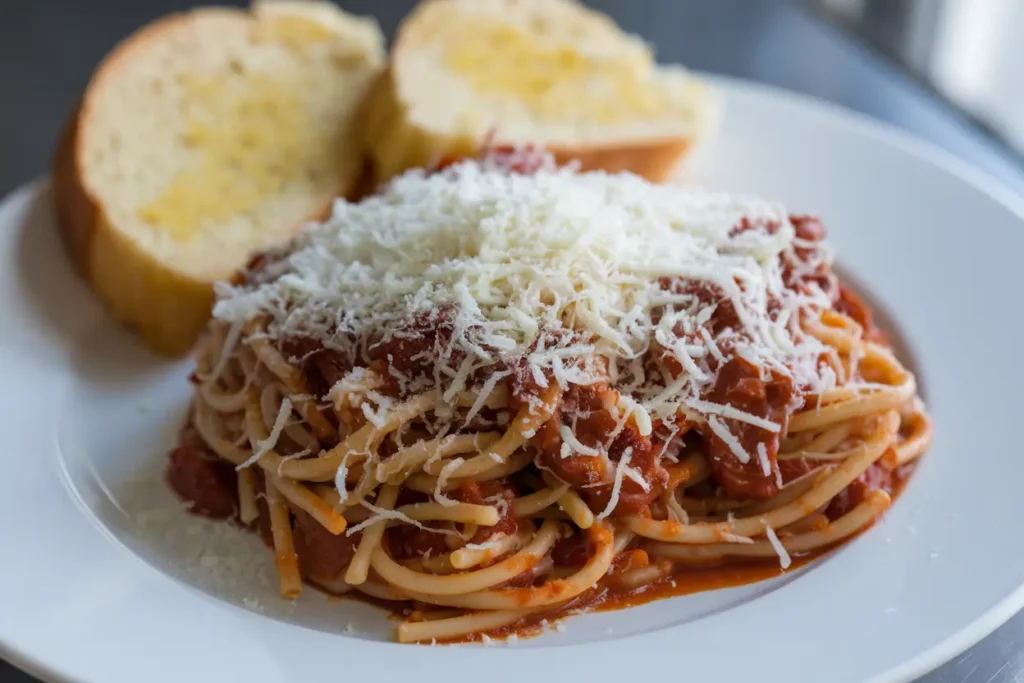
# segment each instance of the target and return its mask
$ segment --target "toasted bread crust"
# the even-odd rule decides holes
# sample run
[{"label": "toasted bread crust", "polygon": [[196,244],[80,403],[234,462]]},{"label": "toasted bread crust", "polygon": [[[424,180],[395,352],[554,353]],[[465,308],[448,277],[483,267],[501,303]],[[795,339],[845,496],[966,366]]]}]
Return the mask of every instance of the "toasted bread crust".
[{"label": "toasted bread crust", "polygon": [[[473,155],[484,141],[470,136],[453,137],[426,130],[408,119],[406,105],[399,100],[392,75],[393,59],[390,67],[380,74],[366,96],[358,116],[357,123],[369,148],[375,181],[381,182],[407,169],[427,165],[443,156]],[[654,182],[662,182],[672,178],[672,173],[695,143],[695,136],[677,137],[618,142],[606,145],[567,145],[549,144],[548,149],[560,164],[576,161],[582,170],[602,170],[610,172],[630,171]],[[498,143],[503,142],[498,131]]]},{"label": "toasted bread crust", "polygon": [[[93,101],[105,81],[117,77],[120,66],[179,24],[215,15],[239,16],[240,11],[210,8],[187,14],[173,14],[151,23],[117,45],[100,63],[81,100],[69,118],[61,137],[53,163],[54,200],[59,229],[72,262],[118,321],[137,331],[145,344],[160,354],[177,358],[189,352],[209,318],[214,298],[212,282],[187,276],[157,259],[112,223],[100,200],[87,184],[81,132],[89,127],[93,112]],[[308,216],[298,218],[293,228],[297,231],[306,221],[329,216],[333,202],[332,197]],[[339,196],[350,192],[357,178],[349,178],[336,190]]]},{"label": "toasted bread crust", "polygon": [[[403,21],[397,30],[388,67],[367,94],[360,123],[370,149],[375,179],[380,182],[406,169],[428,164],[440,157],[475,154],[483,143],[482,138],[466,136],[455,137],[426,129],[410,121],[406,104],[401,99],[393,70],[403,61],[405,52],[416,47],[418,40],[416,34],[425,13],[429,12],[433,4],[444,4],[445,0],[425,0]],[[576,161],[582,170],[629,171],[656,183],[671,179],[675,170],[695,147],[702,130],[689,134],[668,137],[618,140],[588,144],[547,142],[546,146],[560,164]],[[500,144],[512,142],[502,138],[502,131],[498,128],[494,142]]]},{"label": "toasted bread crust", "polygon": [[602,170],[610,172],[618,172],[629,171],[654,182],[662,182],[670,179],[673,170],[680,162],[693,143],[693,137],[682,137],[640,141],[625,143],[615,146],[553,146],[549,148],[561,165],[574,160],[578,162],[582,170]]},{"label": "toasted bread crust", "polygon": [[53,164],[53,188],[58,227],[72,262],[119,322],[137,330],[145,343],[160,354],[177,357],[188,352],[209,316],[213,296],[210,285],[186,278],[167,268],[134,245],[107,221],[101,205],[84,187],[79,159],[79,132],[83,120],[79,106],[68,121]]},{"label": "toasted bread crust", "polygon": [[145,343],[159,353],[177,357],[188,352],[209,315],[212,304],[212,291],[209,284],[197,282],[172,271],[133,244],[127,237],[111,225],[100,202],[85,184],[80,131],[89,124],[92,96],[105,79],[115,77],[119,64],[169,28],[183,20],[185,15],[175,14],[156,21],[124,40],[105,57],[67,123],[53,165],[54,199],[59,228],[72,261],[119,322],[137,330]]}]

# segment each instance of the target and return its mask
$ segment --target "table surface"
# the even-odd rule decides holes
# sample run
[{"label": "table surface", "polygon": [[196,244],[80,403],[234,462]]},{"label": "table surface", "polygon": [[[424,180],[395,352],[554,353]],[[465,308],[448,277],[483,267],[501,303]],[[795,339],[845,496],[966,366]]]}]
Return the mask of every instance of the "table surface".
[{"label": "table surface", "polygon": [[[853,37],[824,20],[808,6],[782,0],[652,0],[588,0],[654,45],[661,62],[680,62],[693,68],[764,82],[829,100],[898,126],[967,160],[1019,193],[1024,194],[1024,171],[1007,151],[971,125],[966,118]],[[7,97],[0,113],[0,196],[47,171],[57,132],[88,79],[91,70],[113,44],[150,19],[192,3],[177,0],[0,0],[0,81]],[[919,683],[1022,683],[1024,676],[1024,612],[970,650],[921,679]],[[389,35],[414,0],[341,0],[340,4],[356,12],[376,15]],[[29,683],[35,680],[0,661],[0,683]]]}]

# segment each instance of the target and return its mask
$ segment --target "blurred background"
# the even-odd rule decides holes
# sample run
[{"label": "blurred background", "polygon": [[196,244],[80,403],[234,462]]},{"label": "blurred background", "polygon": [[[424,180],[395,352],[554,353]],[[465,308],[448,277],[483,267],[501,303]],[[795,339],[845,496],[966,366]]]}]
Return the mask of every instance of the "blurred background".
[{"label": "blurred background", "polygon": [[[588,4],[608,13],[624,27],[653,43],[661,62],[679,62],[696,69],[754,80],[823,98],[904,128],[971,162],[1024,195],[1024,69],[1024,42],[1015,39],[1024,33],[1024,0],[587,0]],[[188,8],[195,0],[0,0],[0,80],[4,93],[0,116],[0,195],[45,172],[57,131],[88,79],[91,70],[111,46],[143,24],[167,12]],[[416,0],[335,0],[350,11],[375,15],[388,35]],[[244,0],[220,0],[220,4],[246,4]]]},{"label": "blurred background", "polygon": [[1024,46],[1019,39],[1024,31],[1024,3],[1017,0],[821,0],[817,4],[826,12],[901,66],[909,73],[953,102],[982,129],[1009,145],[1017,155],[1024,154],[1024,72],[1019,67],[1024,57]]},{"label": "blurred background", "polygon": [[[1024,0],[585,0],[588,4],[611,15],[620,25],[652,42],[661,62],[680,62],[693,69],[756,81],[824,99],[899,127],[967,161],[1024,195],[1024,68]],[[57,134],[99,60],[116,43],[143,24],[163,14],[193,6],[189,0],[0,0],[0,173],[0,196],[47,171]],[[1024,680],[1024,616],[1019,616],[973,649],[921,680],[925,683],[1019,683]],[[416,0],[337,0],[347,10],[376,16],[388,36]],[[34,680],[0,661],[0,683],[27,683]],[[219,4],[247,4],[222,0]]]}]

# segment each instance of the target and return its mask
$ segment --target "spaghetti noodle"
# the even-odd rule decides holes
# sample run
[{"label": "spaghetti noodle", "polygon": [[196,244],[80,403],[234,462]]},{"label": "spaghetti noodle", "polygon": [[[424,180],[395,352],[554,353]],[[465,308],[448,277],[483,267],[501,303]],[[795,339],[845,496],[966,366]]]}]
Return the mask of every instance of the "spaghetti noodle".
[{"label": "spaghetti noodle", "polygon": [[555,168],[543,154],[515,152],[408,174],[359,204],[339,203],[331,220],[306,230],[288,250],[256,258],[239,281],[219,286],[215,317],[199,350],[192,413],[169,467],[170,484],[201,513],[254,526],[273,549],[283,597],[298,596],[304,580],[336,593],[355,591],[414,610],[397,629],[400,641],[450,640],[506,631],[531,620],[595,606],[610,596],[650,596],[691,569],[713,563],[775,561],[783,567],[859,533],[888,508],[894,488],[928,446],[932,428],[909,373],[894,356],[864,303],[835,279],[821,223],[771,205],[643,182],[637,178]]}]

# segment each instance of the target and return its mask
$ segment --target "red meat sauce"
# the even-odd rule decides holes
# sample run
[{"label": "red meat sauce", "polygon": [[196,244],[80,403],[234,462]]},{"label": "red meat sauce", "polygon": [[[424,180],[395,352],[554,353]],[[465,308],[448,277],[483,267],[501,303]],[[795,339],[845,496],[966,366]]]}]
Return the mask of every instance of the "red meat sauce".
[{"label": "red meat sauce", "polygon": [[[611,498],[614,467],[627,451],[630,455],[629,467],[640,474],[647,486],[624,477],[614,516],[640,513],[666,489],[667,474],[657,461],[666,446],[663,435],[641,436],[632,422],[623,425],[617,435],[610,437],[618,425],[618,392],[605,381],[589,386],[570,386],[555,414],[537,433],[541,464],[575,488],[595,511],[603,510]],[[321,396],[355,366],[372,368],[383,381],[382,393],[400,397],[402,388],[396,377],[432,377],[434,359],[447,352],[451,367],[462,362],[457,347],[449,350],[453,335],[452,310],[441,309],[417,318],[388,339],[346,340],[340,346],[355,350],[349,353],[327,347],[311,337],[289,337],[279,344],[285,355],[302,367],[311,391]],[[709,359],[717,380],[702,398],[717,403],[727,404],[780,425],[784,434],[787,421],[804,400],[788,378],[772,372],[765,378],[759,369],[730,353],[735,342],[742,338],[742,326],[734,307],[718,285],[698,280],[666,279],[661,284],[667,291],[694,296],[700,305],[717,305],[706,325],[727,361],[720,365]],[[779,491],[779,434],[724,417],[720,420],[751,458],[744,464],[707,425],[692,425],[701,436],[717,482],[731,498],[767,499]],[[839,285],[824,259],[818,259],[816,245],[825,238],[825,228],[815,217],[796,215],[790,217],[798,241],[781,256],[785,286],[796,289],[819,288],[833,299],[835,308],[864,326],[867,337],[885,342],[884,334],[875,326],[869,307],[848,287]],[[542,391],[522,362],[484,370],[469,380],[482,382],[490,372],[513,370],[506,382],[520,407]],[[582,445],[607,451],[608,459],[575,454],[563,457],[560,427],[568,425]],[[649,370],[664,366],[675,379],[684,370],[667,350],[654,348],[645,360]],[[781,229],[778,222],[743,220],[732,230],[734,235],[756,230],[772,234]],[[513,172],[531,172],[536,165],[527,154],[510,167]],[[689,343],[701,341],[695,332],[690,340],[683,329],[674,332]],[[778,300],[768,300],[769,315],[779,312]],[[457,159],[442,160],[436,168],[442,170]],[[769,465],[766,473],[758,451],[762,449]],[[781,482],[788,481],[787,472],[781,472]],[[500,149],[499,154],[511,155],[511,150]]]},{"label": "red meat sauce", "polygon": [[[775,560],[730,559],[691,565],[677,565],[662,579],[637,589],[625,589],[616,580],[618,575],[633,564],[634,556],[643,551],[627,551],[616,558],[612,571],[594,586],[560,610],[532,615],[513,625],[453,640],[466,641],[511,636],[528,637],[542,633],[549,622],[582,610],[599,611],[616,610],[668,597],[748,584],[778,576],[807,564],[830,550],[826,549],[794,557],[791,566],[783,571]],[[235,520],[237,493],[233,468],[212,456],[190,428],[185,428],[180,445],[173,453],[167,475],[174,489],[183,498],[194,503],[193,511],[202,515]],[[333,535],[302,510],[292,509],[294,545],[302,577],[314,587],[333,584],[342,574],[352,559],[361,535]],[[404,525],[389,528],[383,540],[390,554],[400,560],[423,558],[451,551],[444,536]],[[855,505],[869,488],[890,488],[894,496],[899,494],[912,469],[906,466],[886,480],[877,479],[883,470],[876,466],[832,502],[828,515],[833,516],[832,506],[845,506],[836,516]],[[588,562],[595,550],[585,534],[578,532],[558,540],[550,555],[555,566],[578,569]],[[451,495],[462,502],[493,503],[497,497],[510,501],[515,495],[514,487],[496,482],[461,487]],[[354,592],[342,596],[382,607],[400,619],[418,619],[439,608],[416,602],[386,602]],[[515,588],[541,584],[544,564],[532,566],[516,577],[494,588]],[[516,533],[519,523],[507,511],[495,527],[480,530],[470,542],[481,543],[495,533]],[[258,497],[259,518],[251,528],[270,547],[272,543],[268,510],[262,496]],[[398,501],[399,505],[425,499],[421,494],[403,492]]]},{"label": "red meat sauce", "polygon": [[[604,383],[570,387],[558,411],[537,435],[544,465],[580,492],[593,509],[603,510],[612,493],[609,468],[629,452],[629,466],[641,474],[646,487],[630,478],[623,478],[619,499],[612,516],[644,513],[651,502],[663,493],[669,478],[658,458],[666,446],[664,435],[641,436],[634,423],[627,423],[619,434],[606,443],[617,426],[618,391]],[[714,385],[702,398],[716,403],[727,404],[780,425],[784,434],[789,417],[802,401],[789,379],[774,372],[764,379],[760,370],[739,357],[729,358],[734,343],[741,338],[742,325],[734,306],[719,285],[699,280],[663,279],[660,285],[669,292],[693,296],[700,307],[716,305],[706,325],[726,361],[721,364],[710,358],[710,369],[718,374]],[[726,443],[706,425],[692,425],[703,438],[702,449],[708,454],[716,481],[731,498],[767,499],[779,492],[778,452],[781,435],[736,420],[721,419],[746,452],[753,455],[748,463],[741,462]],[[825,230],[818,220],[807,216],[791,216],[800,243],[783,256],[783,279],[790,288],[820,288],[842,301],[827,265],[814,263],[815,243],[825,238]],[[577,438],[586,448],[607,448],[608,460],[584,455],[562,456],[561,426],[569,425]],[[648,373],[656,373],[659,366],[666,367],[674,380],[684,369],[668,350],[655,348],[648,358]],[[758,223],[745,219],[733,229],[734,234],[759,229],[771,234],[780,228],[778,223]],[[696,331],[687,334],[680,324],[673,332],[685,341],[697,343],[703,341]],[[777,300],[769,300],[769,314],[775,314],[781,309]],[[767,473],[756,453],[763,448],[769,467]]]},{"label": "red meat sauce", "polygon": [[[166,475],[171,488],[184,500],[190,503],[192,512],[215,519],[233,520],[238,523],[238,483],[234,466],[213,454],[190,425],[181,431],[179,446],[171,452]],[[350,561],[360,537],[359,533],[349,536],[332,534],[304,511],[292,508],[292,517],[294,545],[303,577],[313,581],[329,581],[337,578]],[[272,544],[268,510],[263,496],[257,495],[259,515],[251,530],[258,532],[268,547]],[[262,479],[257,471],[259,493],[262,493]]]},{"label": "red meat sauce", "polygon": [[[166,473],[170,486],[184,500],[190,502],[192,512],[215,519],[232,520],[239,524],[237,476],[234,467],[211,452],[191,426],[186,426],[181,432],[179,446],[171,452]],[[294,546],[302,575],[309,581],[328,583],[337,580],[350,562],[362,533],[334,535],[303,510],[291,507]],[[453,499],[467,503],[497,505],[502,514],[497,524],[490,527],[481,527],[466,543],[483,544],[496,534],[516,534],[520,525],[511,512],[511,502],[518,492],[503,482],[464,483],[450,494]],[[387,529],[384,541],[390,553],[398,560],[428,557],[452,551],[446,535],[409,525],[399,525]],[[268,509],[262,496],[258,494],[259,517],[252,527],[269,547],[272,543]],[[417,492],[405,490],[397,501],[398,505],[426,501],[428,497]],[[516,578],[528,584],[534,576],[530,575]],[[262,479],[257,471],[259,486],[258,493],[262,493]],[[454,547],[465,544],[460,540]]]},{"label": "red meat sauce", "polygon": [[[618,392],[607,380],[584,386],[570,385],[553,414],[536,433],[537,464],[572,486],[595,513],[605,510],[611,500],[615,467],[628,452],[629,466],[646,484],[624,476],[612,517],[649,514],[650,504],[665,491],[670,477],[660,462],[662,454],[678,455],[681,448],[699,448],[708,455],[714,477],[700,486],[710,495],[720,491],[733,498],[762,500],[777,493],[779,478],[785,483],[809,471],[810,464],[801,460],[778,462],[779,435],[735,420],[720,418],[752,459],[742,464],[725,443],[705,425],[680,425],[687,438],[667,441],[672,433],[657,423],[651,435],[642,436],[632,420],[619,425]],[[310,391],[321,397],[354,367],[369,367],[385,380],[381,392],[401,398],[402,386],[395,377],[432,376],[434,359],[452,344],[451,312],[442,309],[418,318],[390,339],[343,339],[347,354],[309,337],[292,336],[278,344],[285,357],[302,368]],[[734,406],[784,427],[803,399],[787,378],[771,373],[765,378],[756,367],[729,353],[742,328],[735,310],[719,287],[700,280],[662,280],[664,289],[693,296],[702,304],[718,304],[707,325],[726,361],[711,367],[718,377],[703,399]],[[234,468],[214,456],[191,428],[184,429],[179,447],[171,453],[167,476],[173,488],[197,513],[217,518],[234,518],[238,502]],[[812,216],[790,216],[799,241],[781,256],[784,285],[801,291],[816,287],[831,297],[834,308],[863,326],[866,338],[886,344],[886,334],[877,328],[868,305],[846,285],[840,285],[826,263],[817,257],[816,244],[825,238],[824,226]],[[575,602],[572,608],[612,609],[660,597],[755,581],[780,573],[776,563],[730,561],[727,565],[683,569],[633,595],[595,589]],[[301,510],[292,510],[295,546],[303,576],[314,583],[335,581],[350,561],[360,536],[334,536]],[[897,494],[913,467],[892,471],[877,463],[831,501],[825,513],[834,520],[856,506],[872,488]],[[450,536],[408,525],[397,525],[385,533],[384,544],[395,559],[406,560],[451,552]],[[514,475],[507,480],[463,485],[449,495],[458,500],[475,503],[509,501],[521,494]],[[486,371],[512,370],[505,382],[513,398],[514,412],[544,392],[522,361]],[[582,567],[594,552],[584,534],[576,533],[558,541],[551,554],[556,566]],[[253,284],[273,279],[284,251],[255,257],[241,281]],[[479,529],[469,543],[482,543],[496,533],[515,534],[519,526],[508,505],[500,505],[503,514],[497,526]],[[607,459],[573,453],[563,458],[561,426],[569,426],[580,444],[607,452]],[[644,362],[648,369],[665,366],[675,378],[684,370],[672,356],[654,347]],[[514,155],[502,149],[511,172],[532,172],[542,165],[536,157]],[[753,230],[776,233],[779,223],[743,220],[733,230],[734,235]],[[506,587],[527,585],[537,580],[538,566],[509,581]],[[269,545],[271,541],[264,501],[259,498],[261,509],[257,529]],[[398,504],[427,500],[425,495],[403,490]],[[756,454],[762,446],[771,468],[766,475]],[[779,312],[779,301],[768,300],[769,316]],[[458,159],[443,159],[434,170],[442,170]],[[452,349],[451,366],[462,361],[456,349]],[[516,625],[514,632],[530,631],[530,623]],[[384,456],[394,450],[385,443]],[[485,374],[469,379],[483,382]],[[799,557],[794,566],[809,560]]]},{"label": "red meat sauce", "polygon": [[[523,638],[539,635],[548,630],[551,622],[584,611],[598,612],[619,610],[665,598],[745,585],[777,577],[785,573],[798,570],[830,552],[834,546],[827,546],[808,553],[792,555],[789,567],[783,570],[776,559],[729,558],[689,564],[675,564],[663,578],[636,589],[625,588],[617,579],[620,574],[632,566],[643,566],[644,562],[657,563],[657,558],[648,558],[643,551],[628,550],[617,556],[609,573],[594,586],[559,610],[532,614],[509,626],[444,642],[465,642],[482,640],[484,635],[490,638],[501,639],[514,635]],[[867,491],[880,488],[889,492],[894,498],[900,495],[914,468],[909,465],[890,473],[881,466],[874,466],[830,504],[827,514],[832,519],[839,517],[860,502]],[[579,569],[585,565],[595,551],[584,534],[576,533],[557,542],[551,553],[555,566]],[[849,542],[874,525],[869,524],[842,543]],[[428,605],[416,605],[424,614],[433,608]],[[634,564],[638,554],[640,558],[639,564]]]},{"label": "red meat sauce", "polygon": [[[519,493],[504,480],[493,481],[464,483],[447,495],[451,498],[460,502],[481,505],[495,505],[501,514],[498,523],[491,527],[480,527],[466,543],[481,544],[495,536],[504,534],[513,535],[519,531],[518,519],[511,513],[511,502]],[[388,529],[385,539],[390,555],[400,560],[420,558],[444,554],[464,544],[460,539],[454,547],[448,544],[451,536],[426,529],[408,525],[402,525]],[[429,497],[422,493],[402,489],[396,505],[428,501]]]},{"label": "red meat sauce", "polygon": [[[625,478],[614,515],[639,513],[664,491],[668,476],[656,461],[665,444],[656,437],[642,436],[629,424],[608,444],[604,443],[616,427],[617,412],[610,407],[618,399],[615,390],[604,383],[585,387],[570,387],[557,412],[538,434],[544,466],[578,490],[591,506],[602,511],[611,497],[609,466],[617,463],[625,452],[630,453],[630,467],[641,474],[647,486]],[[344,339],[340,346],[358,350],[348,353],[324,347],[317,339],[296,336],[282,340],[282,352],[303,368],[311,392],[322,396],[354,366],[370,367],[385,381],[381,392],[399,397],[402,388],[396,377],[430,376],[437,356],[448,352],[450,367],[463,361],[457,349],[450,349],[453,331],[451,310],[442,309],[419,317],[388,339]],[[744,464],[706,424],[700,427],[716,480],[731,497],[767,499],[778,491],[779,475],[777,459],[780,435],[727,418],[722,422],[752,457]],[[877,335],[868,307],[850,289],[839,286],[825,259],[818,258],[817,245],[827,236],[823,224],[813,216],[791,215],[797,241],[780,256],[785,286],[798,290],[817,288],[832,296],[836,308],[862,324],[869,335]],[[720,367],[711,367],[719,376],[705,399],[729,405],[780,424],[784,429],[790,413],[802,402],[788,378],[774,374],[763,380],[758,369],[739,358],[733,358]],[[706,326],[726,358],[743,330],[734,307],[718,285],[698,280],[665,279],[660,283],[667,291],[694,296],[703,305],[717,304]],[[504,146],[491,146],[489,140],[480,156],[483,162],[511,173],[533,173],[551,162],[543,153]],[[607,446],[608,460],[575,454],[562,458],[559,426],[569,424],[585,447]],[[486,379],[483,375],[510,369],[514,374],[508,381],[515,396],[541,394],[523,363],[509,367],[490,367],[469,381]],[[752,231],[773,234],[782,228],[779,222],[744,218],[730,231],[733,238]],[[655,349],[648,357],[648,366],[665,366],[675,378],[684,370],[668,351]],[[262,270],[272,270],[281,254],[258,257],[250,265],[248,279],[258,281]],[[430,171],[442,172],[465,157],[452,156],[440,159]],[[769,315],[776,315],[780,308],[778,300],[768,300]],[[763,447],[769,464],[767,473],[756,453]],[[676,335],[685,339],[685,330],[675,329]]]},{"label": "red meat sauce", "polygon": [[[636,514],[646,509],[650,503],[663,493],[668,482],[668,472],[659,464],[659,457],[666,444],[655,435],[642,436],[632,421],[620,426],[617,405],[619,393],[603,382],[590,385],[571,385],[557,410],[538,432],[537,437],[541,465],[574,488],[595,512],[606,510],[612,495],[614,470],[610,468],[629,453],[628,466],[640,474],[647,487],[631,478],[623,477],[617,503],[611,515],[615,516]],[[563,441],[559,431],[562,425],[569,426],[578,441],[585,447],[607,451],[608,459],[580,454],[562,456]],[[612,438],[617,427],[621,430]]]}]

